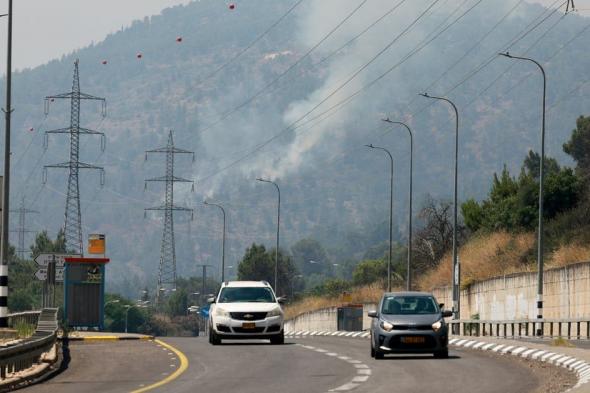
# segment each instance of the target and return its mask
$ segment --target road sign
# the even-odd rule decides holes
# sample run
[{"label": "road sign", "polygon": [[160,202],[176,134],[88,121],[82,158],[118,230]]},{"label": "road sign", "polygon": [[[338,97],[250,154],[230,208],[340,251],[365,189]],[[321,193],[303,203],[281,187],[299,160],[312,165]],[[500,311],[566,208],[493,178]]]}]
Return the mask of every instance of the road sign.
[{"label": "road sign", "polygon": [[[44,281],[47,280],[47,268],[45,267],[40,267],[35,273],[35,278],[40,281]],[[57,281],[55,282],[63,282],[64,278],[64,269],[63,265],[62,267],[57,266],[55,270],[56,276],[55,280]]]},{"label": "road sign", "polygon": [[56,267],[63,267],[65,263],[65,258],[70,257],[76,257],[80,255],[62,254],[57,254],[46,253],[40,254],[35,258],[35,261],[39,267],[47,267],[49,263],[53,261],[55,256]]}]

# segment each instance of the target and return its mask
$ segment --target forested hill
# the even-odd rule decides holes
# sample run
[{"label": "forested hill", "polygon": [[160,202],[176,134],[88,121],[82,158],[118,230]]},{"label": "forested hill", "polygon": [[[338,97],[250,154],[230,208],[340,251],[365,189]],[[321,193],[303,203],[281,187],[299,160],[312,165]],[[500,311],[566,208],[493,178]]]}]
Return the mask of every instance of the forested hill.
[{"label": "forested hill", "polygon": [[[151,213],[145,219],[143,208],[160,205],[164,190],[153,183],[144,192],[144,179],[164,175],[164,157],[153,155],[145,162],[144,151],[165,145],[168,131],[173,128],[176,146],[196,152],[196,162],[182,156],[176,159],[175,175],[197,180],[195,193],[180,185],[175,191],[176,203],[195,208],[194,222],[189,215],[176,215],[178,269],[180,275],[197,274],[196,263],[217,263],[220,252],[220,213],[201,204],[206,197],[223,202],[228,212],[228,265],[237,261],[247,245],[255,241],[273,245],[276,199],[275,190],[253,180],[259,176],[271,176],[282,185],[282,244],[286,247],[303,237],[317,237],[339,258],[353,257],[387,237],[388,167],[385,157],[362,147],[369,142],[389,147],[395,158],[395,221],[399,239],[405,238],[407,197],[408,141],[403,129],[384,135],[383,116],[407,121],[415,132],[415,178],[416,206],[427,194],[448,199],[452,193],[453,118],[444,103],[431,105],[416,93],[447,94],[456,102],[460,113],[460,199],[481,198],[487,193],[491,174],[500,171],[505,163],[515,173],[528,149],[539,149],[541,80],[534,66],[493,57],[500,49],[542,60],[548,74],[548,154],[568,165],[561,148],[575,125],[576,118],[590,109],[587,79],[590,60],[586,45],[590,20],[575,14],[551,13],[540,6],[512,0],[439,1],[420,18],[430,3],[407,1],[354,41],[355,37],[394,6],[389,0],[369,1],[354,12],[360,1],[305,0],[257,42],[250,44],[291,8],[296,1],[254,0],[238,3],[234,10],[215,0],[204,0],[167,9],[160,15],[140,20],[99,42],[33,69],[20,71],[14,75],[13,202],[23,197],[42,214],[30,219],[36,229],[48,228],[54,234],[63,223],[66,173],[51,170],[43,187],[42,166],[67,161],[68,141],[65,136],[50,136],[47,150],[43,149],[44,131],[69,125],[68,103],[52,102],[47,118],[43,112],[43,97],[70,90],[74,59],[79,58],[82,91],[108,99],[108,117],[101,119],[98,106],[83,104],[82,125],[106,132],[108,143],[102,154],[98,138],[83,136],[81,160],[106,167],[106,185],[100,189],[98,174],[84,172],[81,178],[82,210],[84,231],[107,233],[111,289],[132,294],[137,287],[154,282],[159,260],[161,217]],[[394,44],[337,92],[338,88],[393,40]],[[302,57],[352,12],[350,19],[300,61]],[[324,111],[368,85],[337,111]],[[284,128],[301,118],[295,131]]]}]

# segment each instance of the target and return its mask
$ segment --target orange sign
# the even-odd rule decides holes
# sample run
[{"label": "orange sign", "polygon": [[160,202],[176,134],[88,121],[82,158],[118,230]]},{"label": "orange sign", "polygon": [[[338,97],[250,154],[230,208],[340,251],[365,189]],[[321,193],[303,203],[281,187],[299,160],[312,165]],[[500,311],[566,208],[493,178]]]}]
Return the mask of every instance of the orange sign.
[{"label": "orange sign", "polygon": [[106,247],[106,240],[104,234],[90,234],[88,242],[88,254],[99,254],[104,255]]}]

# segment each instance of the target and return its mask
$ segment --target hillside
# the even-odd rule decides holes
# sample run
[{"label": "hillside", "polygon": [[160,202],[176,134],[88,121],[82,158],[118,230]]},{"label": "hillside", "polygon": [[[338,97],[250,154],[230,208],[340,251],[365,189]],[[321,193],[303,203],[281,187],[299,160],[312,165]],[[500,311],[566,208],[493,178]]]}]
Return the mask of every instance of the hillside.
[{"label": "hillside", "polygon": [[[162,189],[152,183],[145,192],[143,179],[164,174],[163,156],[144,159],[144,151],[164,145],[169,128],[174,130],[177,146],[196,151],[196,163],[178,157],[175,175],[197,180],[195,194],[181,186],[176,193],[177,202],[197,209],[193,223],[180,214],[176,217],[178,269],[180,275],[199,275],[195,263],[217,263],[220,253],[220,212],[201,206],[205,197],[223,202],[228,211],[228,265],[237,261],[251,242],[274,243],[276,196],[272,189],[253,181],[258,176],[272,176],[282,185],[282,245],[287,246],[304,237],[315,237],[324,243],[335,258],[355,257],[387,237],[388,167],[385,158],[362,147],[365,143],[386,144],[395,156],[395,223],[397,240],[405,239],[407,196],[407,137],[400,130],[386,136],[380,119],[386,115],[409,122],[415,133],[415,209],[427,195],[449,199],[452,189],[452,122],[446,107],[427,103],[416,97],[458,60],[505,15],[510,15],[436,84],[427,90],[442,95],[545,11],[541,6],[523,3],[509,14],[514,1],[485,1],[417,53],[330,117],[287,133],[229,169],[216,173],[276,134],[315,105],[393,39],[425,8],[412,2],[402,7],[332,57],[332,53],[392,7],[390,2],[379,1],[362,9],[267,92],[239,110],[227,114],[288,69],[359,3],[351,1],[305,2],[235,61],[213,74],[283,15],[292,2],[251,0],[231,12],[214,0],[204,0],[165,10],[161,15],[139,21],[100,42],[37,68],[16,73],[14,80],[13,202],[24,196],[41,214],[34,218],[35,229],[49,228],[54,234],[63,223],[65,173],[49,172],[47,185],[42,186],[42,165],[66,161],[66,137],[50,137],[48,151],[43,151],[43,131],[68,125],[69,106],[56,103],[44,119],[42,101],[44,96],[69,90],[74,59],[80,58],[82,91],[108,99],[108,117],[101,121],[96,106],[83,106],[82,124],[107,133],[107,151],[101,155],[98,140],[83,138],[82,160],[106,167],[106,185],[101,190],[97,174],[83,173],[81,189],[84,231],[106,233],[108,237],[110,289],[133,297],[141,286],[154,283],[159,259],[161,220],[156,214],[144,218],[143,208],[160,204]],[[500,171],[505,162],[511,170],[520,166],[522,154],[538,147],[540,84],[535,69],[498,59],[449,94],[461,110],[460,163],[460,199],[484,197],[491,174]],[[555,13],[510,48],[512,53],[525,53],[544,61],[548,75],[548,154],[568,163],[560,148],[575,124],[575,119],[590,107],[585,71],[590,67],[590,57],[582,44],[587,37],[587,17]],[[437,6],[372,65],[318,109],[318,114],[386,71],[440,27],[469,8],[464,2],[450,1]]]}]

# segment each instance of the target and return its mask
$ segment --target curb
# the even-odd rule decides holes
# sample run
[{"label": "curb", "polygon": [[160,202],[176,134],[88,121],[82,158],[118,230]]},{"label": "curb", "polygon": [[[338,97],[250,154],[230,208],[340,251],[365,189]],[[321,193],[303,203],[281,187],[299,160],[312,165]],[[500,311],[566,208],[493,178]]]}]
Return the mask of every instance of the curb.
[{"label": "curb", "polygon": [[22,388],[23,387],[30,386],[36,383],[36,381],[40,380],[53,371],[52,366],[57,362],[57,347],[55,344],[50,351],[41,355],[40,362],[34,365],[30,368],[22,371],[17,375],[6,379],[0,382],[0,392],[6,392]]},{"label": "curb", "polygon": [[[140,340],[144,341],[148,340],[152,341],[156,338],[153,336],[84,336],[80,337],[70,337],[66,338],[71,342],[76,341],[135,341]],[[65,339],[61,338],[58,340],[62,341]]]},{"label": "curb", "polygon": [[[576,358],[552,351],[529,348],[525,346],[500,344],[492,342],[457,338],[451,338],[448,345],[469,349],[496,352],[494,353],[516,356],[529,360],[543,362],[572,371],[576,374],[578,381],[576,385],[566,391],[572,391],[590,382],[590,363]],[[370,333],[365,331],[358,332],[336,331],[297,331],[293,332],[285,332],[286,337],[298,339],[320,336],[344,337],[353,338],[370,338]]]}]

